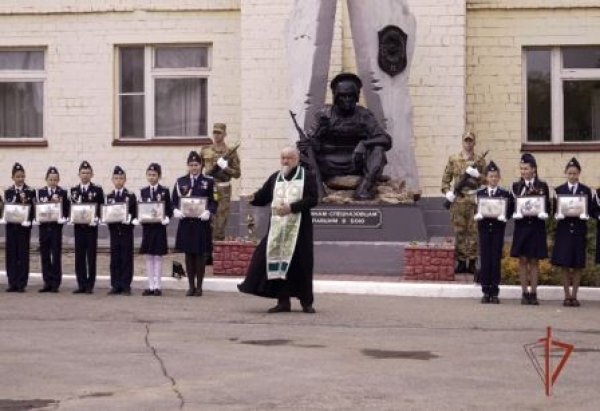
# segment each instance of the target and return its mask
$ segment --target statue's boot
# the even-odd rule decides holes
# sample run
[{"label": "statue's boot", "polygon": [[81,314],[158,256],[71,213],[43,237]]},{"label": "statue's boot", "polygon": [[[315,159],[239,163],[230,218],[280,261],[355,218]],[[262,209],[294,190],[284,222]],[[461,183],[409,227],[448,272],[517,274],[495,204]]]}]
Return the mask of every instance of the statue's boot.
[{"label": "statue's boot", "polygon": [[359,184],[354,193],[353,197],[357,200],[371,200],[375,198],[376,191],[374,188],[374,181],[365,177],[364,177]]}]

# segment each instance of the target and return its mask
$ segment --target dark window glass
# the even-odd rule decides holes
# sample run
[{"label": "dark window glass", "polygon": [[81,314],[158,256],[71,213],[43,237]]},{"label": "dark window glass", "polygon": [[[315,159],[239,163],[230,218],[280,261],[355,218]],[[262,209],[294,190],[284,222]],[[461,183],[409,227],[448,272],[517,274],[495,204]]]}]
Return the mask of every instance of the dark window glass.
[{"label": "dark window glass", "polygon": [[184,78],[172,79],[157,79],[155,83],[155,137],[184,136],[202,136],[207,135],[207,103],[206,99],[207,93],[207,80],[203,78]]},{"label": "dark window glass", "polygon": [[564,101],[564,142],[575,142],[596,141],[600,140],[600,81],[564,81],[563,85]]},{"label": "dark window glass", "polygon": [[600,68],[600,47],[596,46],[589,47],[566,47],[562,48],[563,64],[563,68]]},{"label": "dark window glass", "polygon": [[531,142],[550,142],[552,133],[551,124],[551,61],[550,48],[545,49],[531,49],[526,51],[527,77],[527,140]]},{"label": "dark window glass", "polygon": [[0,138],[23,137],[43,137],[43,82],[0,82]]},{"label": "dark window glass", "polygon": [[145,133],[144,120],[145,116],[144,111],[144,95],[125,95],[120,97],[120,136],[124,138],[145,138]]},{"label": "dark window glass", "polygon": [[0,50],[0,70],[44,70],[44,51],[36,51]]},{"label": "dark window glass", "polygon": [[120,51],[120,93],[144,93],[144,47],[123,47],[119,49]]},{"label": "dark window glass", "polygon": [[208,49],[205,47],[157,47],[155,50],[155,68],[202,68],[208,66]]}]

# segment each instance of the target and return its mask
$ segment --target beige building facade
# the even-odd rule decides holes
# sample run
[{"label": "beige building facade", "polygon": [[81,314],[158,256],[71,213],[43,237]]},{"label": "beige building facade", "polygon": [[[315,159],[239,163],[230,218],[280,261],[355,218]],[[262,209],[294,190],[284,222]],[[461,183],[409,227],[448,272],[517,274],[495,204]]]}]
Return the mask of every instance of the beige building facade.
[{"label": "beige building facade", "polygon": [[[163,165],[163,183],[169,186],[184,172],[187,152],[209,142],[213,122],[228,123],[228,142],[241,141],[242,177],[234,187],[234,198],[240,190],[254,190],[277,166],[278,153],[294,133],[288,113],[290,81],[286,64],[286,28],[294,0],[116,0],[76,1],[10,0],[0,3],[0,185],[9,185],[11,165],[17,160],[26,167],[29,185],[42,186],[46,168],[53,164],[61,170],[63,187],[76,184],[78,163],[87,159],[95,169],[96,181],[108,188],[113,167],[119,163],[128,173],[128,186],[135,191],[145,184],[144,172],[148,163],[156,161]],[[583,180],[594,186],[600,135],[600,104],[596,109],[595,85],[600,78],[589,57],[600,35],[600,4],[590,0],[409,0],[409,5],[417,20],[416,50],[410,69],[409,87],[414,111],[414,142],[421,188],[426,197],[439,197],[441,176],[448,155],[461,149],[459,136],[467,127],[477,132],[479,149],[486,149],[504,171],[504,184],[516,177],[520,150],[531,150],[538,158],[541,176],[558,185],[564,165],[573,154],[583,163]],[[340,0],[332,52],[331,75],[341,71],[355,71],[356,66],[347,12]],[[577,66],[580,59],[584,67],[564,67],[566,52]],[[576,109],[568,111],[570,101],[580,101]],[[572,46],[589,48],[573,50]]]}]

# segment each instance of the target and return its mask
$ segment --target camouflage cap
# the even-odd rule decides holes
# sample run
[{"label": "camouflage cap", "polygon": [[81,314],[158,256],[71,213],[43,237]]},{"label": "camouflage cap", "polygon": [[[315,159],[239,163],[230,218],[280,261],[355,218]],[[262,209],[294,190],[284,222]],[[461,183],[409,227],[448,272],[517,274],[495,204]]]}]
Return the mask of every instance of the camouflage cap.
[{"label": "camouflage cap", "polygon": [[466,131],[462,136],[462,141],[468,140],[469,139],[473,141],[474,142],[476,141],[476,137],[474,132],[470,131]]},{"label": "camouflage cap", "polygon": [[213,128],[213,132],[226,133],[226,124],[224,123],[214,123]]}]

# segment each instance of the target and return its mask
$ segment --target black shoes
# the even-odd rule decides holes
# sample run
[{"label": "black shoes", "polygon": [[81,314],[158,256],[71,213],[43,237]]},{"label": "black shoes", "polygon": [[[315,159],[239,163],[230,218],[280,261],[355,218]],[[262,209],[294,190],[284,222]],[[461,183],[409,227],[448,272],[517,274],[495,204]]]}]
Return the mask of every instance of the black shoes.
[{"label": "black shoes", "polygon": [[44,287],[37,291],[40,293],[44,293],[51,292],[52,290],[52,288],[50,286],[46,285],[44,285]]},{"label": "black shoes", "polygon": [[311,314],[315,314],[316,312],[316,311],[312,305],[304,305],[302,306],[302,310],[304,313]]},{"label": "black shoes", "polygon": [[188,297],[194,296],[196,290],[192,288],[188,289],[188,290],[185,295]]},{"label": "black shoes", "polygon": [[539,302],[537,298],[537,294],[535,293],[530,293],[529,296],[529,304],[532,305],[539,305]]},{"label": "black shoes", "polygon": [[109,292],[108,291],[107,295],[117,295],[121,293],[118,289],[114,288],[111,288]]},{"label": "black shoes", "polygon": [[280,304],[278,303],[277,305],[271,308],[266,312],[270,313],[274,313],[291,312],[291,305],[289,304]]},{"label": "black shoes", "polygon": [[154,291],[150,289],[146,289],[142,292],[142,296],[152,296],[154,295]]},{"label": "black shoes", "polygon": [[71,293],[76,294],[83,294],[87,291],[85,289],[79,288],[77,289],[76,289]]},{"label": "black shoes", "polygon": [[93,289],[86,289],[85,292],[87,294],[93,294]]},{"label": "black shoes", "polygon": [[500,301],[498,297],[496,296],[492,296],[490,300],[491,303],[494,304],[500,304]]},{"label": "black shoes", "polygon": [[4,291],[9,293],[13,292],[17,292],[17,288],[15,287],[9,287]]},{"label": "black shoes", "polygon": [[581,306],[580,302],[576,299],[572,298],[568,298],[563,301],[563,306],[567,307],[568,306],[575,307],[579,307]]},{"label": "black shoes", "polygon": [[155,295],[153,296],[162,296],[162,291],[159,289],[155,289],[153,294]]},{"label": "black shoes", "polygon": [[131,296],[131,294],[132,294],[130,289],[125,290],[121,291],[121,295],[127,296]]},{"label": "black shoes", "polygon": [[491,297],[489,295],[485,294],[481,299],[481,303],[483,304],[487,304],[491,302]]},{"label": "black shoes", "polygon": [[194,295],[199,297],[203,295],[203,292],[201,288],[197,288],[195,291]]}]

